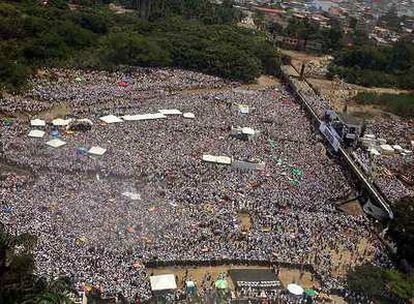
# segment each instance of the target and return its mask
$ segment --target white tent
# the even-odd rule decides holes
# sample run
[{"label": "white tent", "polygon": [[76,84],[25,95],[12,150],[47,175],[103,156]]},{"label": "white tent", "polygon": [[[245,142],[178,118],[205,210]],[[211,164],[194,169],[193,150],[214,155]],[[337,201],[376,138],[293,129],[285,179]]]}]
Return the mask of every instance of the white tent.
[{"label": "white tent", "polygon": [[98,118],[108,124],[114,123],[118,123],[123,121],[122,119],[114,115],[109,115],[105,116]]},{"label": "white tent", "polygon": [[153,291],[170,290],[177,289],[177,287],[175,277],[173,274],[163,274],[165,275],[161,275],[151,276],[150,278],[151,290]]},{"label": "white tent", "polygon": [[31,130],[28,135],[30,137],[38,138],[42,138],[45,134],[45,132],[41,130]]},{"label": "white tent", "polygon": [[253,135],[255,134],[255,130],[253,128],[247,127],[243,127],[241,130],[242,133],[248,135]]},{"label": "white tent", "polygon": [[154,114],[148,113],[150,114],[144,114],[130,115],[126,115],[122,117],[124,120],[129,121],[134,121],[147,120],[160,119],[165,118],[167,117],[163,114],[159,113],[152,113]]},{"label": "white tent", "polygon": [[73,119],[69,119],[63,120],[65,119],[57,118],[59,119],[54,119],[52,122],[53,125],[56,126],[67,126],[72,120]]},{"label": "white tent", "polygon": [[302,295],[304,291],[302,287],[296,284],[292,283],[293,284],[288,284],[287,287],[288,291],[293,294],[296,295]]},{"label": "white tent", "polygon": [[32,125],[30,126],[42,126],[42,127],[46,126],[46,122],[44,120],[38,119],[33,119],[35,120],[31,120],[30,124]]},{"label": "white tent", "polygon": [[221,164],[230,165],[232,162],[231,158],[226,156],[216,156],[207,154],[203,154],[202,159],[203,161],[208,162]]},{"label": "white tent", "polygon": [[107,150],[107,149],[102,148],[98,146],[94,146],[92,147],[88,150],[89,155],[90,154],[98,155],[100,156],[104,154]]},{"label": "white tent", "polygon": [[46,143],[46,144],[54,148],[57,148],[62,146],[66,144],[67,143],[57,138],[51,140],[47,142]]},{"label": "white tent", "polygon": [[177,109],[163,109],[158,111],[161,112],[159,113],[166,115],[180,115],[183,113]]},{"label": "white tent", "polygon": [[189,112],[185,113],[183,113],[183,116],[184,118],[193,119],[195,118],[195,115],[193,113]]}]

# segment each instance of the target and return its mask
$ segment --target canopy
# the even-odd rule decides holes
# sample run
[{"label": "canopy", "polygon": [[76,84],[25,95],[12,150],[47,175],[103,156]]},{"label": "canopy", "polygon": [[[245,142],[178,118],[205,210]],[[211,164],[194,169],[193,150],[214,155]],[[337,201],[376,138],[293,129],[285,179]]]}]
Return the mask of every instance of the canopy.
[{"label": "canopy", "polygon": [[144,114],[128,115],[122,116],[123,119],[127,121],[132,121],[147,120],[160,119],[165,118],[167,117],[163,114],[159,113],[150,113],[148,114]]},{"label": "canopy", "polygon": [[28,135],[29,137],[42,138],[44,136],[45,132],[40,130],[31,130]]},{"label": "canopy", "polygon": [[195,118],[195,115],[193,113],[187,112],[182,114],[184,115],[183,116],[184,118],[193,119]]},{"label": "canopy", "polygon": [[98,118],[108,124],[121,122],[124,121],[120,118],[114,115],[108,115]]},{"label": "canopy", "polygon": [[30,124],[32,125],[30,126],[45,126],[46,124],[47,123],[43,120],[39,119],[33,119],[35,120],[31,120]]},{"label": "canopy", "polygon": [[249,135],[253,135],[255,134],[255,130],[253,128],[247,127],[243,127],[241,130],[243,134]]},{"label": "canopy", "polygon": [[203,161],[207,162],[211,162],[214,163],[230,165],[232,163],[232,159],[230,157],[224,156],[217,156],[206,154],[205,153],[202,157]]},{"label": "canopy", "polygon": [[304,292],[305,294],[312,297],[317,295],[318,294],[315,290],[306,288],[305,287]]},{"label": "canopy", "polygon": [[65,119],[57,118],[59,119],[54,119],[52,122],[53,125],[56,126],[67,126],[72,120],[73,119],[69,119],[63,120]]},{"label": "canopy", "polygon": [[151,290],[154,291],[168,290],[177,289],[177,287],[174,274],[163,274],[165,275],[161,275],[151,276],[150,278]]},{"label": "canopy", "polygon": [[67,143],[63,141],[58,138],[56,138],[51,140],[47,142],[46,143],[46,144],[54,148],[57,148],[62,146],[66,144]]},{"label": "canopy", "polygon": [[287,285],[287,289],[291,294],[298,295],[302,295],[304,291],[302,287],[296,284],[292,283],[293,284],[289,284]]},{"label": "canopy", "polygon": [[177,109],[163,109],[158,111],[161,112],[159,113],[166,115],[180,115],[183,113]]},{"label": "canopy", "polygon": [[125,81],[121,81],[117,84],[122,87],[127,87],[129,84]]},{"label": "canopy", "polygon": [[228,283],[227,281],[223,279],[220,279],[215,282],[215,287],[218,289],[227,289],[228,287]]},{"label": "canopy", "polygon": [[94,146],[92,147],[88,150],[89,155],[90,154],[98,155],[100,156],[104,154],[107,150],[107,149],[102,148],[98,146]]}]

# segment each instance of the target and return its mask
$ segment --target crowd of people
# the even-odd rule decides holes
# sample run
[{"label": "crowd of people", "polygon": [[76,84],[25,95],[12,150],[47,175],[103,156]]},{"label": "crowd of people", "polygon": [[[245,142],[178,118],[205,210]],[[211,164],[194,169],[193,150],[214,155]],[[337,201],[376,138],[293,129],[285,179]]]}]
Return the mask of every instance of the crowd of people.
[{"label": "crowd of people", "polygon": [[[413,187],[403,183],[394,173],[404,171],[410,175],[414,166],[414,159],[412,154],[405,156],[400,154],[392,156],[386,155],[376,156],[374,161],[366,149],[357,149],[353,153],[361,167],[370,177],[373,183],[389,202],[396,202],[400,200],[404,197],[409,197],[414,196],[414,189],[409,189]],[[412,149],[410,141],[414,134],[414,120],[403,120],[397,117],[389,117],[385,120],[382,116],[380,119],[376,118],[369,119],[369,123],[365,123],[365,133],[370,134],[374,134],[377,138],[381,138],[392,144],[401,144],[407,149]],[[298,92],[304,97],[320,120],[323,118],[326,110],[331,108],[329,100],[317,95],[311,87],[304,81],[299,80],[297,73],[289,68],[286,72],[291,75],[289,79]],[[384,174],[385,170],[389,174]],[[404,164],[406,167],[402,170]],[[375,170],[371,169],[375,166]]]},{"label": "crowd of people", "polygon": [[[96,72],[83,72],[52,70],[32,82],[32,89],[23,95],[6,97],[0,108],[2,113],[29,113],[31,118],[43,117],[50,121],[50,110],[57,106],[66,107],[65,117],[91,119],[94,123],[91,130],[72,133],[60,127],[59,136],[68,144],[56,149],[45,145],[55,127],[47,125],[45,138],[32,138],[27,136],[31,126],[26,116],[15,117],[12,124],[1,126],[0,149],[2,161],[28,171],[20,177],[8,174],[0,184],[0,205],[8,210],[0,213],[0,219],[12,233],[28,232],[39,237],[35,255],[38,274],[47,276],[68,275],[79,287],[85,284],[101,287],[106,296],[122,293],[128,298],[148,299],[152,296],[145,263],[156,261],[164,262],[189,261],[194,263],[208,261],[265,261],[312,265],[322,279],[322,290],[344,287],[340,273],[368,260],[377,265],[389,267],[391,263],[381,243],[371,231],[369,221],[364,215],[354,216],[337,211],[336,203],[355,193],[355,187],[346,170],[325,154],[321,148],[323,140],[314,131],[304,112],[291,95],[281,87],[258,89],[234,89],[236,85],[217,78],[187,71],[144,69],[131,74]],[[159,120],[123,122],[108,125],[100,122],[99,117],[108,114],[121,115],[155,113],[162,109],[176,109],[196,114],[193,120],[175,114]],[[207,163],[202,160],[202,154],[224,155],[240,160],[265,162],[265,170],[241,172],[231,166]],[[248,142],[230,136],[231,127],[250,127],[261,132],[259,136]],[[108,150],[103,156],[88,156],[78,148],[98,145]],[[240,212],[249,213],[253,226],[247,231],[241,229]],[[249,114],[241,114],[239,104],[248,105]],[[128,84],[120,87],[119,80]]]}]

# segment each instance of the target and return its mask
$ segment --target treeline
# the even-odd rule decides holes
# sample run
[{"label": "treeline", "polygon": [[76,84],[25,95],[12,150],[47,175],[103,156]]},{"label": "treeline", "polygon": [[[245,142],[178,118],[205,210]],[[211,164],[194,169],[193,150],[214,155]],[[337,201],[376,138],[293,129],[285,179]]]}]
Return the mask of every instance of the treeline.
[{"label": "treeline", "polygon": [[414,117],[414,94],[384,94],[367,92],[363,92],[357,94],[354,98],[356,102],[363,104],[377,105],[387,111],[400,116],[410,118]]},{"label": "treeline", "polygon": [[203,0],[141,0],[133,1],[123,0],[118,2],[134,9],[120,14],[103,1],[77,0],[69,7],[66,1],[52,0],[42,6],[38,0],[26,0],[20,2],[0,1],[0,87],[12,90],[21,87],[29,76],[36,72],[37,68],[47,66],[104,69],[111,69],[121,65],[129,66],[134,65],[151,67],[156,66],[169,66],[195,70],[228,78],[244,81],[251,81],[263,73],[275,73],[279,65],[279,58],[265,36],[251,30],[240,28],[235,25],[241,14],[228,1],[219,6]]},{"label": "treeline", "polygon": [[414,89],[414,44],[410,41],[401,41],[392,46],[377,47],[371,44],[359,45],[355,46],[351,49],[343,49],[335,54],[335,59],[329,67],[330,75],[338,75],[347,82],[353,83],[365,86],[382,87],[394,87],[404,89]]}]

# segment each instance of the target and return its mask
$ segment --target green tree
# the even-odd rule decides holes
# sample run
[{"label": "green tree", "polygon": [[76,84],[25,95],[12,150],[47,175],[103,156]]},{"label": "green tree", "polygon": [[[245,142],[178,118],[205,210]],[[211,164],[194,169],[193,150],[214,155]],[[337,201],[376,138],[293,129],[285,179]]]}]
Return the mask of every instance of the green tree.
[{"label": "green tree", "polygon": [[33,274],[34,266],[34,260],[31,253],[36,243],[36,238],[28,234],[23,234],[15,236],[5,232],[3,227],[0,227],[0,303],[48,303],[53,304],[57,303],[66,304],[72,303],[69,296],[72,291],[71,284],[68,279],[60,279],[49,281],[38,277]]}]

